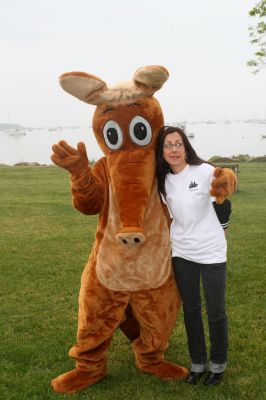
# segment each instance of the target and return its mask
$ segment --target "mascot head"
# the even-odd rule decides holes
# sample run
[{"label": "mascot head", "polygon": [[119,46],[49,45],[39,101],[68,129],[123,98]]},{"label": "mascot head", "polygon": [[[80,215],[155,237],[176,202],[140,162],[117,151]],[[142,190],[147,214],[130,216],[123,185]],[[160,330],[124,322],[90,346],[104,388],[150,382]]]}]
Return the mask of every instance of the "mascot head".
[{"label": "mascot head", "polygon": [[153,97],[154,93],[162,87],[169,75],[167,70],[161,66],[146,66],[138,69],[130,82],[120,82],[113,86],[109,86],[101,79],[93,75],[82,72],[69,72],[60,76],[60,84],[64,90],[82,101],[96,106],[93,118],[93,130],[98,143],[106,157],[111,187],[117,204],[120,221],[120,227],[116,236],[121,243],[128,245],[139,245],[145,241],[145,232],[143,226],[145,212],[155,177],[155,148],[158,131],[164,124],[162,110],[157,100]]}]

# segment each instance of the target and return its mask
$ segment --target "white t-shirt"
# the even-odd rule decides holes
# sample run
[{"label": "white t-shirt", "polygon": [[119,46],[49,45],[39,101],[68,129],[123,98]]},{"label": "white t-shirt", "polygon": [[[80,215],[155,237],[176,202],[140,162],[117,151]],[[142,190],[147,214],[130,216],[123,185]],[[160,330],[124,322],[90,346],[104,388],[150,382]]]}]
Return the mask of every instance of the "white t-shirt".
[{"label": "white t-shirt", "polygon": [[205,264],[220,263],[226,261],[227,245],[224,232],[218,219],[212,204],[214,198],[210,196],[211,182],[213,178],[214,167],[208,164],[204,163],[197,166],[187,165],[180,173],[174,174],[168,173],[165,181],[166,197],[165,201],[173,219],[170,230],[170,235],[172,246],[172,256],[180,257],[195,262]]}]

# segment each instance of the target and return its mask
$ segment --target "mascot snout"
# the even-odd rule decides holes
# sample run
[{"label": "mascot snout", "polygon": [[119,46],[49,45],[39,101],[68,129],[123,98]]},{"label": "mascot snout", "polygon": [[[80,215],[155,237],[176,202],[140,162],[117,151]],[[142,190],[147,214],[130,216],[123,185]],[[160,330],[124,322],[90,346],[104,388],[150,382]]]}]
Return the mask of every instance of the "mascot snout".
[{"label": "mascot snout", "polygon": [[110,173],[111,184],[119,214],[120,226],[117,231],[116,238],[121,244],[128,246],[137,246],[143,244],[146,239],[145,233],[143,226],[146,211],[154,178],[155,161],[154,157],[154,153],[149,148],[140,150],[138,149],[134,158],[134,151],[130,156],[126,153],[121,152],[120,156],[112,160],[111,156],[108,157],[108,165]]}]

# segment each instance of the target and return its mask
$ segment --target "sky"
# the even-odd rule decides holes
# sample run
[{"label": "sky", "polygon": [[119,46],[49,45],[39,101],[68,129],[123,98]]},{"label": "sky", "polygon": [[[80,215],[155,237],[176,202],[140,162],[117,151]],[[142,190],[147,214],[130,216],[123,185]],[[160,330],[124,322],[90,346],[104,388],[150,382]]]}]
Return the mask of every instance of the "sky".
[{"label": "sky", "polygon": [[90,124],[95,107],[84,103],[64,92],[58,84],[58,75],[71,71],[84,71],[98,76],[109,85],[122,80],[131,80],[137,68],[147,65],[162,65],[168,69],[170,76],[162,89],[154,95],[161,103],[166,122],[186,121],[266,119],[266,69],[254,75],[246,65],[247,61],[253,57],[255,47],[250,44],[248,29],[256,20],[247,13],[258,1],[250,0],[91,0],[0,0],[0,103],[0,123],[16,123],[28,127],[81,126]]}]

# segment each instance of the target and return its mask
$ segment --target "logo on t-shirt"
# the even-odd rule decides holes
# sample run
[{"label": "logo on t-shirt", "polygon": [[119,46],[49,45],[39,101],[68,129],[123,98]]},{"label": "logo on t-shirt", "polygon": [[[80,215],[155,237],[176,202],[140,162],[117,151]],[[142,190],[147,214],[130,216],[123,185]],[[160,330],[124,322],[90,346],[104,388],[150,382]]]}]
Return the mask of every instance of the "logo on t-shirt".
[{"label": "logo on t-shirt", "polygon": [[199,184],[194,181],[195,182],[190,181],[192,182],[189,184],[189,189],[193,189],[197,187],[198,185]]}]

